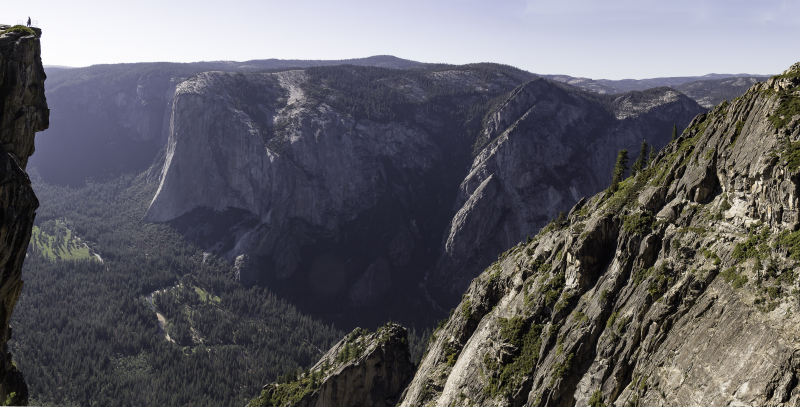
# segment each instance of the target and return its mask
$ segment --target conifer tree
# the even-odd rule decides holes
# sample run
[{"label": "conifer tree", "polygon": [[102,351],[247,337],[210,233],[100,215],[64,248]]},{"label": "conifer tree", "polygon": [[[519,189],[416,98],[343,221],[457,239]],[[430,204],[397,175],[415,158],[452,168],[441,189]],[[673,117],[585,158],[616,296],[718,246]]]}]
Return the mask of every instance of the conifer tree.
[{"label": "conifer tree", "polygon": [[612,194],[617,191],[619,187],[619,183],[624,179],[624,174],[628,167],[628,151],[625,149],[619,151],[613,171],[613,175],[611,189]]},{"label": "conifer tree", "polygon": [[655,156],[654,148],[651,144],[649,152],[648,165],[654,160]]},{"label": "conifer tree", "polygon": [[674,123],[673,127],[672,136],[671,140],[673,141],[677,140],[678,136],[677,129],[677,127]]},{"label": "conifer tree", "polygon": [[638,156],[632,168],[631,174],[633,175],[639,173],[646,167],[647,163],[647,149],[648,145],[644,139],[643,141]]}]

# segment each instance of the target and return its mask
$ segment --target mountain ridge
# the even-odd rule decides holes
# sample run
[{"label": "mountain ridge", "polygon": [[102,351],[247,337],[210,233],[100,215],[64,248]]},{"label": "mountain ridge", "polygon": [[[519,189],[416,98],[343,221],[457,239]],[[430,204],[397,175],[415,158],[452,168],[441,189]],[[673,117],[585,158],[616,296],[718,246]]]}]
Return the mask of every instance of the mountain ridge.
[{"label": "mountain ridge", "polygon": [[[751,87],[744,95],[695,117],[686,130],[657,154],[644,168],[590,198],[580,200],[567,215],[498,256],[498,260],[473,281],[459,303],[433,334],[417,371],[395,404],[401,406],[579,406],[751,405],[756,406],[788,406],[800,403],[800,362],[797,357],[798,316],[790,311],[797,306],[798,280],[794,270],[800,258],[800,216],[797,193],[800,165],[800,66],[798,62],[781,74]],[[338,377],[327,377],[328,386],[336,386]],[[315,386],[305,391],[317,395]]]}]

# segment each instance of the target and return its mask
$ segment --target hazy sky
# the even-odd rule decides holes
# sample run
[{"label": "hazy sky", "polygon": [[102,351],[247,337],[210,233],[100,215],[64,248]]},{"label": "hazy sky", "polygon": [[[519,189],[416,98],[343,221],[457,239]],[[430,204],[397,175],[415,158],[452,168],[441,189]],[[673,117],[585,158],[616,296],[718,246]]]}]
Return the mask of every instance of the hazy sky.
[{"label": "hazy sky", "polygon": [[125,62],[278,59],[344,59],[386,54],[419,61],[451,63],[498,62],[542,74],[561,74],[610,79],[697,75],[709,73],[779,73],[800,59],[800,0],[713,0],[493,0],[394,0],[390,1],[320,0],[269,1],[227,0],[143,0],[126,2],[83,0],[28,0],[3,2],[0,12],[0,23],[12,24],[31,16],[44,31],[42,42],[44,64],[76,66]]}]

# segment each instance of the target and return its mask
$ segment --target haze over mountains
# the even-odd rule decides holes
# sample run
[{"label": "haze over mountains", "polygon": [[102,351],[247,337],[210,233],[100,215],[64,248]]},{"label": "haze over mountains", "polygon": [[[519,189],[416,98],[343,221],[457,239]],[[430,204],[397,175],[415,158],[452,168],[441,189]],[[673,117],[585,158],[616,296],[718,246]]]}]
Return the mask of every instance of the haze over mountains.
[{"label": "haze over mountains", "polygon": [[[727,266],[730,252],[757,218],[783,229],[794,217],[795,208],[780,197],[763,200],[744,191],[771,180],[734,175],[778,142],[767,129],[796,129],[794,111],[782,109],[796,82],[775,82],[759,96],[744,91],[755,78],[661,78],[638,81],[590,81],[586,88],[500,64],[422,64],[386,55],[354,60],[145,63],[49,69],[45,92],[50,112],[50,129],[40,133],[27,169],[41,205],[26,263],[27,287],[16,308],[15,337],[9,344],[21,369],[39,378],[32,386],[35,401],[83,404],[242,405],[270,381],[260,401],[267,405],[294,391],[292,401],[310,393],[331,400],[344,389],[359,387],[358,396],[411,405],[475,401],[488,406],[496,402],[583,403],[597,387],[609,402],[627,389],[633,371],[615,359],[608,365],[580,343],[591,343],[601,354],[618,356],[617,339],[633,350],[651,327],[598,336],[610,314],[631,322],[633,309],[643,309],[660,325],[672,310],[654,304],[669,291],[708,289],[688,265],[709,266],[693,257],[708,243],[699,228],[715,228],[732,240],[713,246]],[[618,179],[619,191],[608,189],[622,149],[645,170],[636,178]],[[659,375],[644,357],[634,374]],[[791,292],[786,277],[774,277],[780,293]],[[706,106],[722,97],[731,101],[708,113]],[[422,359],[411,386],[403,396],[399,392]],[[658,397],[653,381],[638,397]],[[771,178],[782,177],[787,192],[791,176],[776,169]],[[673,240],[682,238],[687,247],[669,249]],[[730,219],[740,215],[752,220],[746,225]],[[716,282],[726,301],[737,301]],[[387,320],[418,328],[408,332]],[[587,338],[584,316],[595,330]],[[447,318],[432,335],[430,330],[440,318]],[[672,141],[673,126],[685,133]],[[735,209],[720,209],[728,198]]]},{"label": "haze over mountains", "polygon": [[[199,73],[208,63],[182,64],[157,63],[98,66],[53,72],[48,92],[53,126],[39,136],[40,143],[31,165],[46,182],[80,185],[88,178],[99,180],[149,168],[150,179],[161,181],[145,220],[170,223],[196,244],[234,264],[241,283],[269,285],[311,313],[337,315],[351,325],[356,315],[382,320],[387,309],[416,309],[403,314],[425,316],[428,306],[447,306],[498,253],[536,231],[583,196],[594,193],[607,185],[616,151],[624,148],[635,152],[645,139],[657,149],[668,141],[673,124],[682,129],[703,107],[668,87],[614,96],[585,92],[511,67],[489,64],[459,66],[420,64],[384,56],[352,61],[252,61],[245,63],[214,63],[215,68],[227,67],[230,73]],[[273,73],[247,73],[257,67],[271,67]],[[301,70],[278,67],[293,64],[310,66]],[[415,288],[424,280],[425,291]]]}]

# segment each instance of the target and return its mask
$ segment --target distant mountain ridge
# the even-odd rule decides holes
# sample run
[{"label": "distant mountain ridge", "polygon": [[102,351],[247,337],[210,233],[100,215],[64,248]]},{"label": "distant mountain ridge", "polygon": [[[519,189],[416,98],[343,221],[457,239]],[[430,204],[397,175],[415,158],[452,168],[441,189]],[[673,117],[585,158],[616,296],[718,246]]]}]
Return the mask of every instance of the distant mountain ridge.
[{"label": "distant mountain ridge", "polygon": [[316,66],[347,65],[369,66],[398,69],[406,69],[418,67],[427,64],[419,62],[400,58],[389,55],[376,55],[371,57],[337,60],[325,60],[275,59],[253,60],[240,62],[234,61],[206,61],[191,63],[215,70],[229,70],[233,69],[247,71],[251,70],[270,69],[297,68],[306,68]]},{"label": "distant mountain ridge", "polygon": [[720,74],[713,73],[701,76],[669,77],[639,79],[625,79],[619,80],[599,79],[595,79],[580,77],[574,77],[567,75],[539,75],[543,77],[568,84],[583,89],[602,94],[611,93],[622,93],[634,90],[642,90],[655,87],[666,86],[673,87],[691,82],[714,80],[742,77],[761,78],[766,79],[771,75],[735,74]]}]

